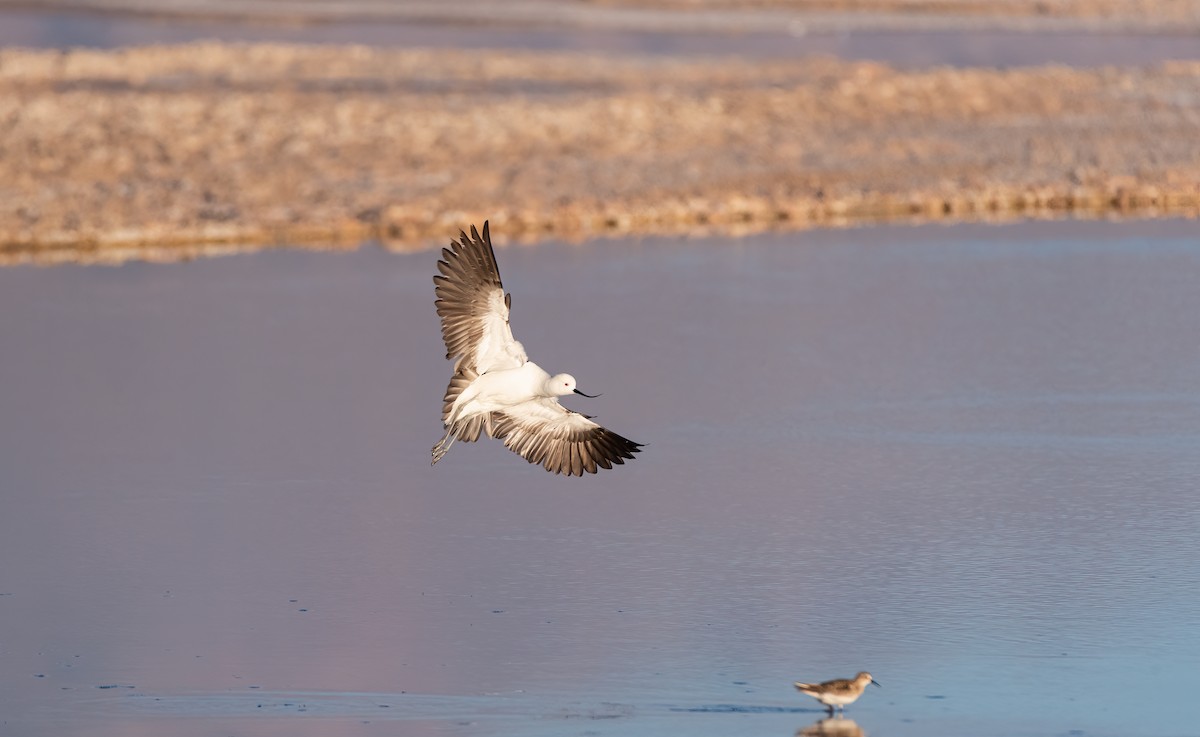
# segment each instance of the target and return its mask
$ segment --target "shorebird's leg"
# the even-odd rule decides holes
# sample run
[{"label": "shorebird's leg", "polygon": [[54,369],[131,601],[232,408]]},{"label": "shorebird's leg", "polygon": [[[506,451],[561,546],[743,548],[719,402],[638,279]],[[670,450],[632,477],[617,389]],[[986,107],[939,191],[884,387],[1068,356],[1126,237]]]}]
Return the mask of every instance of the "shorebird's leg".
[{"label": "shorebird's leg", "polygon": [[827,705],[827,712],[830,717],[834,716],[835,710],[835,709],[834,705],[830,704]]},{"label": "shorebird's leg", "polygon": [[432,460],[431,465],[435,465],[448,451],[453,442],[453,436],[448,444],[435,446],[432,450]]},{"label": "shorebird's leg", "polygon": [[435,464],[446,454],[456,438],[452,426],[448,428],[446,433],[441,439],[432,449],[432,461],[431,465]]}]

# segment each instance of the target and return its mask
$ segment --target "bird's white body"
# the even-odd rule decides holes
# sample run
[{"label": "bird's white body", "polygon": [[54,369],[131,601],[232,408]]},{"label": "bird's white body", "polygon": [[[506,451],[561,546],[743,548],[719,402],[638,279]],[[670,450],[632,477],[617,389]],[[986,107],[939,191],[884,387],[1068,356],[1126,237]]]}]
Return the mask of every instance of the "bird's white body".
[{"label": "bird's white body", "polygon": [[547,385],[551,378],[550,374],[530,360],[515,368],[489,371],[473,379],[451,405],[449,421],[465,421],[471,418],[516,406],[535,398],[556,396],[548,391]]},{"label": "bird's white body", "polygon": [[809,693],[821,703],[827,706],[843,707],[852,703],[858,699],[860,694],[851,695],[847,694],[819,693]]},{"label": "bird's white body", "polygon": [[438,264],[440,275],[434,277],[437,307],[449,359],[455,360],[454,374],[443,398],[443,421],[446,433],[431,452],[436,465],[456,439],[472,442],[483,434],[503,440],[507,447],[552,472],[578,476],[630,460],[641,446],[604,428],[583,415],[562,407],[557,397],[580,392],[570,374],[550,374],[528,359],[523,345],[514,338],[509,323],[511,296],[503,291],[486,221],[481,236],[474,227],[444,251]]}]

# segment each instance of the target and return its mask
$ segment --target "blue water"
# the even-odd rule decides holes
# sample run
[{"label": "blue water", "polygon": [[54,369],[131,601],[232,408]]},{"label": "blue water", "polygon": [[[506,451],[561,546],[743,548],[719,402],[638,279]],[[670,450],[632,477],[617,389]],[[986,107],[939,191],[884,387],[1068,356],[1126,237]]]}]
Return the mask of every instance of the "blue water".
[{"label": "blue water", "polygon": [[635,32],[602,28],[510,25],[349,19],[319,23],[277,23],[113,13],[0,7],[0,47],[66,48],[115,48],[140,45],[192,43],[202,41],[295,43],[304,44],[354,44],[398,48],[515,49],[623,54],[697,56],[737,56],[755,59],[784,59],[813,56],[832,56],[849,60],[871,60],[903,67],[960,66],[1009,67],[1052,64],[1085,67],[1109,65],[1140,66],[1200,58],[1200,42],[1189,34],[1147,33],[1026,32],[990,29],[938,31],[861,30],[837,33],[733,33],[649,31]]},{"label": "blue water", "polygon": [[[26,735],[595,735],[864,734],[879,736],[1115,735],[1158,737],[1200,734],[1193,696],[1200,685],[1200,310],[1200,230],[1191,222],[885,228],[719,239],[620,241],[499,248],[500,269],[513,296],[513,328],[534,359],[604,397],[568,403],[648,447],[629,465],[580,480],[548,475],[492,441],[458,446],[435,468],[428,461],[448,370],[431,301],[435,254],[265,252],[178,264],[0,270],[0,684],[0,733]],[[866,671],[880,681],[836,723],[790,685]]]}]

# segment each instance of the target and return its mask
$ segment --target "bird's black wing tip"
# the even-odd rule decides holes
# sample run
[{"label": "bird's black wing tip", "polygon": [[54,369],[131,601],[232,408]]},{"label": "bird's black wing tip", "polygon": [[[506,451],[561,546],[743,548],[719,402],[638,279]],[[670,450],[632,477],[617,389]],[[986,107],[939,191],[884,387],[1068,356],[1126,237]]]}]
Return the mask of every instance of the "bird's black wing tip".
[{"label": "bird's black wing tip", "polygon": [[[482,233],[474,224],[470,224],[471,241],[482,243],[490,247],[491,246],[490,235],[490,221],[485,218],[482,228]],[[463,238],[466,239],[466,234],[463,232]]]}]

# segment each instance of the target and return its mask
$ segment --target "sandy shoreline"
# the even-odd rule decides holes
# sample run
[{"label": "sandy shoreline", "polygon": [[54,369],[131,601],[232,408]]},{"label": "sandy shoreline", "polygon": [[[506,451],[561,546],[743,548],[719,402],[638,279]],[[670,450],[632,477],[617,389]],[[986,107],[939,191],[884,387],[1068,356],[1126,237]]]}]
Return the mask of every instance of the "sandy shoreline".
[{"label": "sandy shoreline", "polygon": [[684,232],[698,228],[789,229],[881,219],[989,219],[1065,213],[1197,216],[1200,205],[1200,62],[1177,62],[1144,69],[937,69],[908,73],[877,64],[816,60],[764,62],[635,58],[556,53],[199,44],[103,51],[0,50],[0,261],[119,260],[140,252],[186,256],[187,249],[281,243],[353,243],[376,238],[402,248],[442,241],[466,222],[490,218],[496,231],[515,237]]}]

